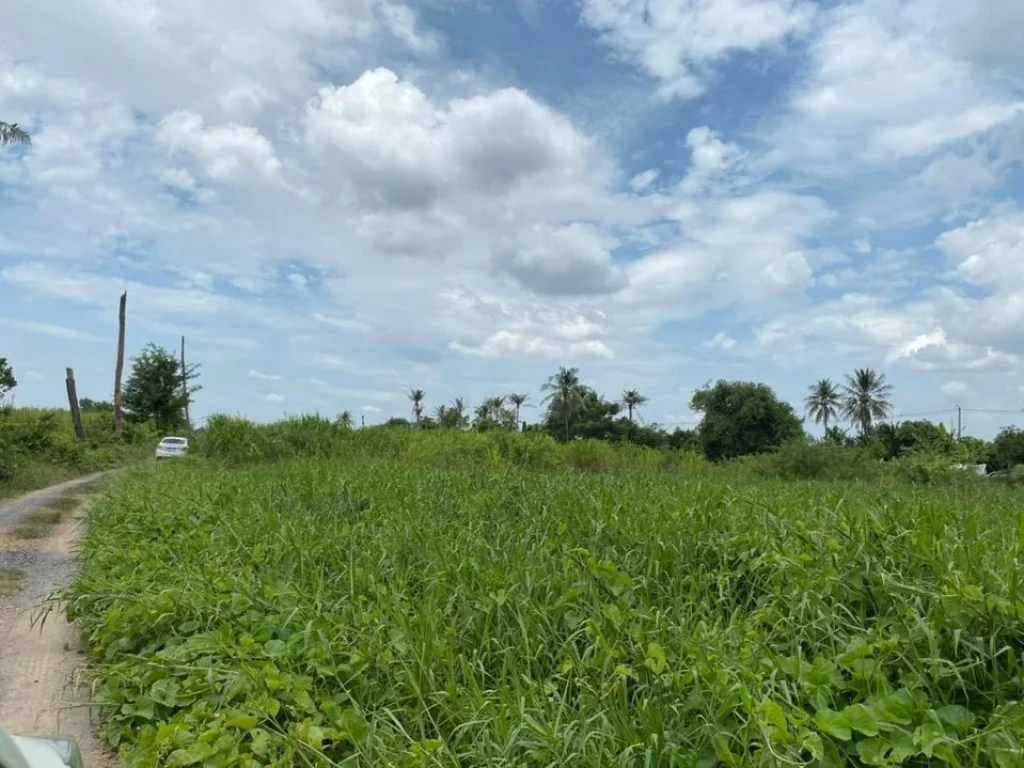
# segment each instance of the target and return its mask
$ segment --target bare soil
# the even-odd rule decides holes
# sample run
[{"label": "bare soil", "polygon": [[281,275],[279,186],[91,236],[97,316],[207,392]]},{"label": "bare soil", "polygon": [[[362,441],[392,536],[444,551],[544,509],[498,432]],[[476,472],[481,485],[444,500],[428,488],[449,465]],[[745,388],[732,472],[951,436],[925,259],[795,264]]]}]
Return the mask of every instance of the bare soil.
[{"label": "bare soil", "polygon": [[50,503],[63,492],[97,479],[92,476],[37,492],[0,506],[0,570],[21,571],[17,591],[6,596],[0,593],[0,725],[13,734],[72,736],[79,742],[87,768],[112,768],[120,763],[98,736],[98,721],[90,704],[90,689],[84,655],[80,652],[78,631],[48,597],[71,582],[77,567],[76,547],[91,500],[87,495],[41,538],[18,538],[11,532],[26,514]]}]

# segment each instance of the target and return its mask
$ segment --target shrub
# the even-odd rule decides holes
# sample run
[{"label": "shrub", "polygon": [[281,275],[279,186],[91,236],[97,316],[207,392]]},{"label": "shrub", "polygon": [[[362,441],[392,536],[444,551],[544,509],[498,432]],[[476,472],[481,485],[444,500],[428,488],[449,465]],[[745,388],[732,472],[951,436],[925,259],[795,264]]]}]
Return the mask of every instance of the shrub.
[{"label": "shrub", "polygon": [[862,449],[841,447],[830,442],[810,443],[798,439],[787,443],[774,453],[764,457],[761,466],[763,473],[785,479],[819,479],[840,480],[867,479],[878,477],[881,473],[878,462],[872,460],[871,456]]}]

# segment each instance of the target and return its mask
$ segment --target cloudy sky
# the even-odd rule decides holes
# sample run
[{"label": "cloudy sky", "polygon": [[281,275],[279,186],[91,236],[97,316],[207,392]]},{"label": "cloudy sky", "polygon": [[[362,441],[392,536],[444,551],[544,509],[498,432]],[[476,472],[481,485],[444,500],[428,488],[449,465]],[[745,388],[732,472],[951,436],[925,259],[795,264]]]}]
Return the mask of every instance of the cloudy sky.
[{"label": "cloudy sky", "polygon": [[687,402],[694,387],[717,377],[763,380],[796,404],[812,381],[871,365],[894,383],[896,412],[950,419],[955,405],[1007,413],[964,412],[967,433],[990,435],[1024,405],[1024,4],[1001,0],[561,0],[217,0],[38,0],[6,6],[0,34],[0,118],[31,129],[33,146],[0,149],[0,352],[15,364],[19,404],[60,404],[64,366],[74,366],[82,396],[111,397],[119,293],[129,293],[129,351],[152,341],[172,348],[184,333],[204,379],[195,414],[229,411],[267,420],[285,413],[351,411],[372,423],[408,411],[407,388],[426,389],[427,405],[512,391],[533,392],[560,365],[579,366],[583,378],[610,396],[634,386],[652,398],[642,416],[669,425],[694,421]]}]

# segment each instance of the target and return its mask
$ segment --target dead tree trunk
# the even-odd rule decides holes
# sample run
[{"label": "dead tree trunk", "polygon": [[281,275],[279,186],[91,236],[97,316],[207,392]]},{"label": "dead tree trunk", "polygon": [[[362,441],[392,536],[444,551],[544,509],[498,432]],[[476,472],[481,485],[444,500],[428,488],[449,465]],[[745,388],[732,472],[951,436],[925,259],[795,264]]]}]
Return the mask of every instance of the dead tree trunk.
[{"label": "dead tree trunk", "polygon": [[82,424],[81,415],[74,377],[73,369],[69,367],[66,370],[66,386],[70,410],[75,431],[76,437],[79,441],[86,441],[86,435]]},{"label": "dead tree trunk", "polygon": [[114,423],[115,435],[118,439],[122,436],[124,420],[122,405],[122,383],[124,360],[126,317],[126,303],[127,291],[120,296],[119,319],[119,330],[116,367],[115,372],[114,405]]},{"label": "dead tree trunk", "polygon": [[190,396],[188,386],[188,378],[185,357],[185,336],[181,337],[181,374],[184,403],[184,412],[186,424],[190,430],[191,427],[189,408],[189,402]]}]

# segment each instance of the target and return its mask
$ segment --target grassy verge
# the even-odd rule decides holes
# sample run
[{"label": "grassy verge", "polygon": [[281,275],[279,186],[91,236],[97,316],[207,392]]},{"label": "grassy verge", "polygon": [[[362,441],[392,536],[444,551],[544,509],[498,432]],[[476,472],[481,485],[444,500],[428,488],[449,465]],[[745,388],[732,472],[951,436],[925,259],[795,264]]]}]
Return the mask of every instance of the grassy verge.
[{"label": "grassy verge", "polygon": [[0,597],[12,596],[21,590],[26,574],[22,569],[10,567],[0,567]]},{"label": "grassy verge", "polygon": [[386,462],[306,461],[216,472],[197,463],[136,472],[118,482],[91,511],[82,572],[67,601],[95,660],[110,737],[131,765],[526,766],[628,766],[925,765],[1018,766],[1024,754],[1023,602],[1019,497],[1012,489],[976,485],[947,488],[659,476],[559,474],[505,468],[450,471]]}]

